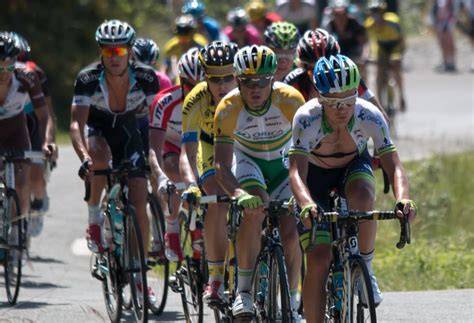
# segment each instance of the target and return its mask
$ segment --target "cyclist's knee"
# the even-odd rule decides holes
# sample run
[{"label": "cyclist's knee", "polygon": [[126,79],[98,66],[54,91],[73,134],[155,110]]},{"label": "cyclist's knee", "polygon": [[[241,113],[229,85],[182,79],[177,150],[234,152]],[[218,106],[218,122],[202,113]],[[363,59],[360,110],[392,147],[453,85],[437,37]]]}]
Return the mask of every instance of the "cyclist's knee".
[{"label": "cyclist's knee", "polygon": [[179,156],[177,155],[169,155],[168,157],[164,158],[163,163],[165,173],[167,174],[171,181],[175,182],[180,182],[181,180],[178,167],[175,166],[179,164]]},{"label": "cyclist's knee", "polygon": [[104,138],[95,136],[87,139],[88,152],[93,162],[93,167],[95,170],[100,169],[104,169],[108,168],[110,159],[111,159],[111,154],[110,149],[107,143]]},{"label": "cyclist's knee", "polygon": [[306,253],[307,265],[307,275],[318,275],[327,274],[332,258],[330,245],[320,245],[315,247],[312,251]]}]

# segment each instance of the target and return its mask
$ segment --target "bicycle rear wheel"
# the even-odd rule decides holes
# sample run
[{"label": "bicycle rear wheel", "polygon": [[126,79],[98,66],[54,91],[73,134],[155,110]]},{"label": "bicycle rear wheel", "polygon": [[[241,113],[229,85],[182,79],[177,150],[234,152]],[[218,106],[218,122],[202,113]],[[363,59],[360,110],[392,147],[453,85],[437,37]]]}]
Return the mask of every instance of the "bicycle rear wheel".
[{"label": "bicycle rear wheel", "polygon": [[276,245],[273,249],[270,255],[269,278],[268,313],[267,313],[269,322],[292,322],[292,317],[289,293],[289,287],[285,262],[282,248]]},{"label": "bicycle rear wheel", "polygon": [[119,277],[123,271],[120,267],[118,259],[115,255],[115,246],[113,241],[110,214],[106,213],[103,226],[104,230],[107,248],[102,256],[97,256],[97,267],[96,271],[102,276],[102,289],[107,312],[109,317],[112,322],[120,322],[122,311],[123,298],[122,297],[122,284]]},{"label": "bicycle rear wheel", "polygon": [[189,258],[185,260],[185,264],[178,269],[177,276],[181,293],[181,298],[183,309],[187,323],[203,323],[203,312],[204,312],[202,295],[203,291],[199,270],[199,264],[192,264],[193,260]]},{"label": "bicycle rear wheel", "polygon": [[136,322],[147,322],[148,318],[148,293],[146,273],[146,265],[144,255],[141,231],[139,226],[135,209],[130,206],[123,211],[124,215],[124,231],[125,235],[124,244],[124,260],[123,264],[125,271],[128,275],[128,279],[131,291],[134,317]]},{"label": "bicycle rear wheel", "polygon": [[22,272],[22,262],[23,252],[25,245],[24,219],[18,220],[20,216],[20,205],[18,197],[14,190],[7,189],[3,202],[4,213],[4,219],[14,220],[13,225],[10,225],[10,233],[7,235],[8,249],[5,249],[4,270],[6,292],[8,301],[12,305],[16,303],[19,294]]},{"label": "bicycle rear wheel", "polygon": [[151,311],[156,315],[158,315],[162,313],[166,303],[168,291],[169,271],[169,262],[164,253],[165,247],[164,237],[165,231],[164,214],[161,208],[158,200],[153,194],[149,194],[148,203],[148,211],[152,228],[152,248],[148,254],[148,263],[147,278],[148,286],[152,287],[156,296],[156,301],[149,303]]},{"label": "bicycle rear wheel", "polygon": [[350,318],[351,322],[369,322],[376,323],[376,313],[371,282],[369,274],[364,260],[360,257],[356,257],[351,260],[351,289],[350,302],[351,316]]}]

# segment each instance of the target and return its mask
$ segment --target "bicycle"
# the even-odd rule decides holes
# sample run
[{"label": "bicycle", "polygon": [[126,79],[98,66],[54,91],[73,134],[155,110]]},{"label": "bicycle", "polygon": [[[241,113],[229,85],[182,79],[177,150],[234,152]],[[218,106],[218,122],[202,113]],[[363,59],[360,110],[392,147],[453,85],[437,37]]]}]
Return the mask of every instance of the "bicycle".
[{"label": "bicycle", "polygon": [[15,175],[14,162],[27,159],[32,160],[44,159],[44,153],[35,151],[5,151],[0,153],[0,252],[3,256],[2,262],[4,267],[5,285],[8,302],[12,305],[16,304],[19,293],[21,281],[23,253],[27,251],[27,216],[21,216],[21,211],[19,198],[15,188]]},{"label": "bicycle", "polygon": [[[102,288],[106,307],[109,318],[112,322],[119,322],[122,316],[123,296],[122,290],[126,285],[130,285],[132,304],[135,321],[140,322],[148,322],[148,305],[146,266],[142,237],[135,209],[129,202],[128,195],[129,190],[128,183],[128,174],[134,169],[130,160],[123,160],[118,168],[92,171],[91,176],[107,176],[107,202],[104,209],[103,238],[105,252],[98,254],[92,254],[91,261],[91,275],[102,282]],[[86,189],[85,200],[89,200],[90,192],[90,182],[86,180]],[[136,286],[141,283],[141,290]]]},{"label": "bicycle", "polygon": [[[186,322],[203,322],[204,309],[202,296],[207,278],[207,264],[205,256],[204,242],[202,239],[196,240],[192,237],[192,233],[202,229],[202,225],[201,220],[197,218],[197,213],[194,207],[195,201],[194,196],[190,196],[187,200],[188,204],[188,216],[183,212],[179,212],[180,234],[181,249],[185,254],[183,261],[178,261],[175,273],[170,278],[169,285],[172,291],[181,295],[181,300],[186,320]],[[168,183],[167,188],[169,212],[172,214],[171,197],[177,190],[181,190],[185,188],[184,183],[175,183],[177,184]]]},{"label": "bicycle", "polygon": [[318,220],[312,217],[312,226],[308,250],[311,251],[315,247],[316,229],[317,221],[331,223],[331,244],[333,255],[327,282],[327,296],[325,322],[376,322],[376,313],[371,282],[367,267],[359,252],[357,233],[358,229],[357,224],[359,220],[382,220],[399,219],[401,226],[401,233],[397,248],[402,249],[406,244],[410,244],[410,227],[407,218],[398,218],[394,211],[371,211],[365,212],[352,210],[348,210],[346,200],[338,195],[335,189],[330,194],[330,208],[334,211],[321,213]]}]

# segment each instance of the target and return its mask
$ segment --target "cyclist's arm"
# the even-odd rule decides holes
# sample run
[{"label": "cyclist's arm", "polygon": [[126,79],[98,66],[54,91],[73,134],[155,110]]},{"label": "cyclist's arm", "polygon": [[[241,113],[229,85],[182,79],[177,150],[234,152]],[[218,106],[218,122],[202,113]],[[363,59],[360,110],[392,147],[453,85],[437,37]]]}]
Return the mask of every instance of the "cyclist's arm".
[{"label": "cyclist's arm", "polygon": [[70,138],[76,153],[81,161],[83,161],[86,159],[91,159],[87,150],[85,142],[84,133],[85,126],[87,122],[89,114],[89,106],[79,105],[73,104],[71,110],[71,121],[69,131]]},{"label": "cyclist's arm", "polygon": [[232,164],[234,145],[233,143],[221,142],[215,142],[214,147],[214,164],[216,172],[216,178],[220,185],[228,195],[232,196],[237,197],[244,191],[240,189],[240,186],[237,180],[231,170]]},{"label": "cyclist's arm", "polygon": [[150,166],[154,174],[158,177],[163,173],[161,167],[163,167],[163,160],[162,156],[166,135],[166,129],[161,129],[149,128],[149,133],[150,157],[149,155],[150,162]]},{"label": "cyclist's arm", "polygon": [[314,202],[308,189],[306,181],[308,170],[308,156],[301,154],[290,154],[289,157],[290,162],[289,173],[289,180],[292,191],[295,198],[298,204],[303,207],[310,204],[314,203]]},{"label": "cyclist's arm", "polygon": [[52,143],[46,135],[49,131],[48,114],[48,109],[46,101],[42,90],[40,81],[37,73],[32,70],[29,70],[19,76],[27,80],[30,86],[29,91],[29,95],[34,108],[34,111],[38,119],[39,135],[40,133],[41,139],[45,139],[43,146],[43,151],[46,152],[49,150],[44,147]]},{"label": "cyclist's arm", "polygon": [[197,183],[198,173],[196,159],[197,161],[197,157],[198,143],[196,142],[186,142],[181,145],[181,150],[179,163],[180,175],[184,182],[188,185],[192,183]]},{"label": "cyclist's arm", "polygon": [[379,156],[381,163],[382,167],[387,174],[391,183],[396,200],[409,199],[409,188],[408,179],[406,175],[405,171],[402,165],[397,150],[392,152]]}]

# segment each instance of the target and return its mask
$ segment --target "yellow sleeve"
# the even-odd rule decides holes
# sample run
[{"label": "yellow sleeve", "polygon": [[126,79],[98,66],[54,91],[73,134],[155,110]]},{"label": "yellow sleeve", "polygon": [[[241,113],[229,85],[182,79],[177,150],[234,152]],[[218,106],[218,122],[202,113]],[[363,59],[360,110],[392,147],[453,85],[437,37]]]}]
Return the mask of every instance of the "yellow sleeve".
[{"label": "yellow sleeve", "polygon": [[305,102],[303,95],[296,89],[290,86],[286,85],[276,89],[273,94],[272,101],[275,102],[275,98],[279,97],[280,103],[279,101],[279,106],[283,114],[288,121],[292,123],[294,116],[299,108],[306,103]]},{"label": "yellow sleeve", "polygon": [[206,37],[201,34],[197,33],[195,33],[193,37],[193,41],[198,45],[203,47],[207,45],[208,43],[208,41]]},{"label": "yellow sleeve", "polygon": [[207,90],[207,83],[204,81],[195,86],[188,94],[185,98],[183,103],[182,118],[182,141],[183,143],[191,141],[192,142],[198,142],[198,133],[200,129],[200,125],[202,122],[202,115],[200,111],[203,101],[206,101],[206,97],[205,93]]},{"label": "yellow sleeve", "polygon": [[174,51],[179,42],[178,38],[175,36],[174,36],[168,41],[167,41],[164,47],[164,56],[165,58],[169,58],[174,55],[175,55]]},{"label": "yellow sleeve", "polygon": [[234,144],[234,131],[236,127],[237,122],[240,110],[238,102],[238,96],[233,96],[226,98],[222,99],[217,107],[214,119],[215,142],[227,143]]}]

